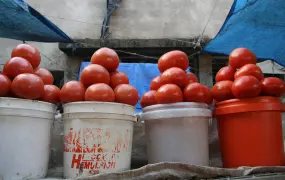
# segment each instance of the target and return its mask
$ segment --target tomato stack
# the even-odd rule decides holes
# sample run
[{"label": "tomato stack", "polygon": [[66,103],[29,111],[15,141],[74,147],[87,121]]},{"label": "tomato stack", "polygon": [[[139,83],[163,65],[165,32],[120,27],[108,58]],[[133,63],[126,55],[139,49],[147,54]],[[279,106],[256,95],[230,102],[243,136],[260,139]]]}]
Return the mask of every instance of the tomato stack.
[{"label": "tomato stack", "polygon": [[50,72],[46,69],[39,67],[41,61],[41,57],[39,51],[34,47],[30,45],[26,44],[20,44],[12,50],[11,57],[5,64],[3,68],[3,71],[0,75],[0,97],[14,97],[35,100],[39,100],[48,102],[53,103],[59,103],[59,88],[53,85],[54,78]]},{"label": "tomato stack", "polygon": [[71,81],[66,83],[62,88],[60,94],[60,98],[62,103],[74,102],[79,101],[88,101],[111,102],[116,102],[130,105],[135,106],[137,103],[139,98],[137,89],[129,84],[129,80],[126,74],[117,70],[119,63],[119,58],[116,52],[109,48],[101,48],[92,55],[91,60],[91,64],[87,66],[83,69],[81,73],[80,82],[76,81]]},{"label": "tomato stack", "polygon": [[207,87],[199,83],[197,78],[192,72],[185,72],[189,66],[189,61],[187,55],[181,51],[175,50],[166,53],[159,58],[158,63],[158,68],[162,75],[158,76],[153,79],[150,85],[150,90],[143,95],[141,99],[141,106],[144,107],[156,104],[165,104],[181,102],[197,102],[211,104],[213,100],[211,90]]},{"label": "tomato stack", "polygon": [[213,86],[212,91],[213,97],[215,101],[222,101],[237,98],[237,99],[250,98],[256,97],[260,95],[263,96],[272,96],[281,97],[285,92],[285,85],[283,81],[279,78],[273,77],[264,78],[264,76],[261,69],[256,65],[257,61],[255,54],[249,50],[245,48],[237,48],[230,53],[229,60],[229,66],[224,67],[220,69],[216,75],[216,84]]}]

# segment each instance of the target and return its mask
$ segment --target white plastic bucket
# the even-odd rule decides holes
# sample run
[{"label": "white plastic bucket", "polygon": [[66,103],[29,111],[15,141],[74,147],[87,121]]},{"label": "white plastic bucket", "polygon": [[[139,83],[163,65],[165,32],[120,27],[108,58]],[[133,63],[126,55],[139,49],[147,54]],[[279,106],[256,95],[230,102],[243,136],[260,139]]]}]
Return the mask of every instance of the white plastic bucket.
[{"label": "white plastic bucket", "polygon": [[136,120],[134,113],[134,107],[128,105],[116,103],[92,102],[76,102],[63,105],[64,111],[63,117],[64,123],[64,178],[70,178],[85,177],[100,173],[117,172],[130,169],[131,161],[131,155],[133,132],[133,125]]},{"label": "white plastic bucket", "polygon": [[167,108],[157,110],[149,111],[142,114],[142,118],[145,122],[145,126],[147,146],[148,163],[169,162],[178,162],[196,165],[201,165],[208,166],[209,164],[208,129],[209,119],[213,113],[202,104],[199,109],[196,103],[192,109],[188,103],[188,108],[181,108],[181,103],[179,103],[176,108],[176,104],[167,105],[167,107],[171,106],[172,108],[167,109]]},{"label": "white plastic bucket", "polygon": [[38,101],[10,98],[0,98],[0,160],[0,179],[6,180],[29,179],[42,178],[46,176],[48,168],[50,149],[50,140],[51,126],[55,117],[56,106],[52,104]]}]

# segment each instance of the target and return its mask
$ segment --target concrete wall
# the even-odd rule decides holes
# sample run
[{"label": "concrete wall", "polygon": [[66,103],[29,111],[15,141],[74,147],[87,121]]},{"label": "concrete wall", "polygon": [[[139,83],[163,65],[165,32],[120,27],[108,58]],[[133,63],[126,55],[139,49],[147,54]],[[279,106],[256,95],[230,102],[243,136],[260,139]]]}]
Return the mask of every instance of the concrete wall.
[{"label": "concrete wall", "polygon": [[[122,39],[154,39],[169,38],[176,42],[176,38],[191,38],[199,36],[203,33],[206,36],[213,37],[219,29],[224,21],[233,1],[234,0],[122,0],[120,8],[112,15],[110,26],[111,38]],[[98,39],[100,36],[101,27],[106,9],[106,0],[40,0],[25,0],[32,6],[44,15],[58,26],[72,38],[82,39],[87,38],[94,39]],[[49,43],[37,43],[27,42],[36,46],[42,54],[42,62],[41,66],[53,70],[62,70],[66,72],[65,80],[75,79],[82,59],[67,56],[59,50],[57,44]],[[9,57],[12,48],[22,42],[8,39],[0,39],[0,64],[4,64]]]}]

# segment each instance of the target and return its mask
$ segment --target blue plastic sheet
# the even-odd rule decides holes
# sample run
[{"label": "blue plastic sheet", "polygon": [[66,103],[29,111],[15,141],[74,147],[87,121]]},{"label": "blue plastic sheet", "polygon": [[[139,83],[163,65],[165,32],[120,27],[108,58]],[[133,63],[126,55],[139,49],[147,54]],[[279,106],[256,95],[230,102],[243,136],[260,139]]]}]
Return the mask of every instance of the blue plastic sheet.
[{"label": "blue plastic sheet", "polygon": [[285,67],[285,4],[284,0],[235,0],[223,26],[215,38],[207,44],[203,50],[205,52],[229,55],[232,50],[239,47],[245,47],[250,49],[256,54],[258,58],[272,60]]},{"label": "blue plastic sheet", "polygon": [[[145,92],[149,91],[150,87],[149,88],[152,79],[157,76],[161,74],[160,73],[157,67],[157,64],[145,63],[120,63],[118,70],[125,73],[129,78],[130,84],[134,86],[138,91],[139,93],[139,97],[143,97],[142,96]],[[90,64],[90,62],[83,62],[80,67],[79,78],[83,68]],[[142,109],[139,102],[136,106],[136,112],[142,112]]]},{"label": "blue plastic sheet", "polygon": [[[150,84],[153,78],[160,75],[160,73],[157,67],[157,64],[145,63],[120,63],[118,70],[125,73],[129,78],[130,84],[134,86],[138,91],[140,98],[146,92],[150,90]],[[90,62],[83,62],[81,65],[79,73],[79,79],[77,80],[80,80],[81,70],[82,72],[83,68],[90,64]],[[140,105],[140,100],[136,106],[136,113],[142,112],[142,108]],[[190,71],[190,69],[187,70]]]},{"label": "blue plastic sheet", "polygon": [[26,3],[22,0],[0,0],[0,37],[13,39],[27,41],[50,42],[72,42],[71,38],[70,38],[55,25]]}]

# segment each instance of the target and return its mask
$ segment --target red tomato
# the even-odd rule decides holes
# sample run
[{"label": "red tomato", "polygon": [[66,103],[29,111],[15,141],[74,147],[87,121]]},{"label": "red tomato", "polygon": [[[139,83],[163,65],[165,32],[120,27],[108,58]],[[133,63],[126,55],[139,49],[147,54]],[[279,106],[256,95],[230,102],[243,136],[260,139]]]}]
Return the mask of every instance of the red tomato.
[{"label": "red tomato", "polygon": [[109,48],[104,47],[99,49],[92,55],[91,59],[91,63],[94,64],[98,64],[102,66],[108,70],[109,72],[113,72],[114,71],[118,68],[119,64],[119,58],[116,52],[113,50]]},{"label": "red tomato", "polygon": [[166,84],[162,86],[158,89],[158,90],[156,94],[155,99],[158,105],[159,104],[167,104],[172,103],[183,102],[183,94],[181,90],[177,85],[173,84]]},{"label": "red tomato", "polygon": [[196,102],[210,104],[212,103],[213,99],[211,91],[209,88],[199,83],[191,83],[186,86],[183,93],[184,97],[184,101],[187,102]]},{"label": "red tomato", "polygon": [[280,97],[284,95],[285,93],[285,84],[281,79],[274,77],[269,77],[267,78],[266,78],[261,81],[262,91],[262,95],[269,96],[275,96]]},{"label": "red tomato", "polygon": [[110,85],[113,89],[117,86],[121,84],[129,84],[129,80],[126,74],[122,72],[116,71],[111,73],[110,74]]},{"label": "red tomato", "polygon": [[232,88],[233,82],[231,81],[225,80],[227,81],[222,81],[218,82],[213,86],[212,91],[213,98],[217,101],[222,101],[231,99],[235,98],[232,92]]},{"label": "red tomato", "polygon": [[40,53],[36,48],[31,45],[27,44],[20,44],[12,50],[11,58],[12,57],[21,57],[25,59],[30,62],[34,69],[38,67],[40,65],[41,59]]},{"label": "red tomato", "polygon": [[156,93],[156,91],[152,90],[147,92],[142,96],[142,97],[140,102],[142,107],[144,108],[144,107],[153,105],[157,104],[155,99]]},{"label": "red tomato", "polygon": [[195,82],[198,82],[198,78],[196,77],[194,73],[190,72],[188,72],[187,71],[186,76],[187,74],[188,84]]},{"label": "red tomato", "polygon": [[233,95],[237,98],[250,98],[255,97],[259,95],[261,91],[261,84],[259,80],[256,77],[252,76],[242,76],[235,80],[232,86],[232,91]]},{"label": "red tomato", "polygon": [[180,68],[185,71],[189,66],[189,61],[187,55],[183,52],[178,50],[174,50],[166,53],[159,58],[158,63],[158,69],[159,69],[161,73],[170,68],[175,67],[176,67]]},{"label": "red tomato", "polygon": [[58,103],[60,102],[59,93],[60,95],[60,90],[57,86],[53,85],[44,85],[44,96],[40,99],[43,101],[51,103]]},{"label": "red tomato", "polygon": [[62,103],[67,103],[71,102],[84,101],[85,89],[84,85],[80,82],[76,81],[69,81],[63,86],[60,92],[60,99]]},{"label": "red tomato", "polygon": [[54,81],[53,75],[48,70],[44,68],[37,68],[33,71],[36,71],[33,73],[40,77],[43,81],[45,85],[52,85]]},{"label": "red tomato", "polygon": [[186,72],[181,69],[176,67],[172,67],[172,68],[166,70],[162,73],[161,78],[161,82],[164,84],[175,84],[182,88],[184,88],[188,83],[188,79],[186,73]]},{"label": "red tomato", "polygon": [[257,78],[257,79],[261,81],[263,78],[264,80],[264,76],[261,69],[257,65],[253,64],[249,64],[245,65],[236,71],[235,75],[234,76],[235,79],[237,79],[242,76],[253,76]]},{"label": "red tomato", "polygon": [[161,82],[161,78],[162,77],[158,76],[153,79],[152,80],[150,86],[150,90],[157,90],[164,84]]},{"label": "red tomato", "polygon": [[139,99],[138,90],[137,92],[136,88],[129,84],[122,84],[120,85],[119,85],[114,89],[115,97],[116,102],[130,105],[135,106],[137,103]]},{"label": "red tomato", "polygon": [[15,77],[13,81],[12,80],[11,89],[12,91],[15,96],[22,98],[35,100],[36,99],[40,99],[44,94],[44,84],[41,78],[36,75],[32,74],[24,73],[25,74],[21,74]]},{"label": "red tomato", "polygon": [[20,57],[16,57],[12,58],[6,62],[3,68],[3,74],[4,74],[10,78],[10,79],[14,79],[17,75],[25,73],[34,73],[34,70],[32,66],[27,60]]},{"label": "red tomato", "polygon": [[109,84],[110,81],[110,77],[109,73],[103,66],[95,64],[91,64],[87,66],[82,70],[81,75],[80,81],[86,86],[89,86],[93,84],[102,83]]},{"label": "red tomato", "polygon": [[4,97],[9,95],[11,85],[11,81],[6,75],[2,74],[0,74],[0,97]]},{"label": "red tomato", "polygon": [[256,64],[257,62],[256,56],[253,52],[246,48],[236,48],[230,53],[229,58],[229,63],[233,68],[238,69],[247,64]]},{"label": "red tomato", "polygon": [[216,80],[216,82],[230,80],[228,81],[232,81],[234,80],[234,76],[236,71],[233,67],[229,66],[228,66],[221,68],[217,73],[215,78]]},{"label": "red tomato", "polygon": [[115,95],[113,90],[109,85],[102,83],[97,83],[99,84],[94,84],[88,87],[85,93],[85,101],[92,101],[109,102],[114,102],[115,100]]}]

